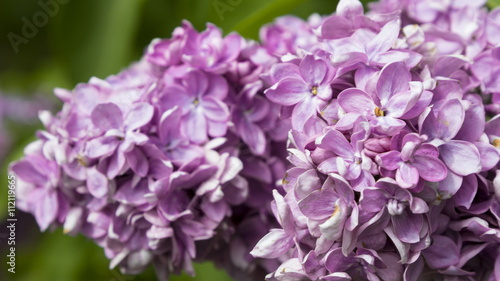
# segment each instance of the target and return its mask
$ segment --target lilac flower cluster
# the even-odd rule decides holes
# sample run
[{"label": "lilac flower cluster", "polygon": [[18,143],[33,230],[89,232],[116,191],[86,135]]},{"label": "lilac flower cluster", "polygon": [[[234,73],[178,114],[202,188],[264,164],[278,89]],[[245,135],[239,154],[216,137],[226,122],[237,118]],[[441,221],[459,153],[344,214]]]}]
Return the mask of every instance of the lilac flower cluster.
[{"label": "lilac flower cluster", "polygon": [[281,105],[281,118],[291,121],[292,129],[289,134],[289,161],[295,166],[288,170],[283,179],[284,194],[274,190],[273,212],[282,227],[273,229],[251,251],[252,256],[281,260],[280,267],[266,277],[271,280],[500,280],[500,74],[500,7],[490,12],[484,7],[485,1],[459,1],[383,0],[372,5],[372,11],[364,15],[362,4],[357,0],[341,0],[334,15],[321,19],[298,24],[286,17],[280,20],[292,22],[291,26],[309,26],[296,31],[279,28],[264,28],[264,41],[281,56],[281,62],[273,64],[265,79],[271,86],[265,92],[267,99]]},{"label": "lilac flower cluster", "polygon": [[[34,215],[42,230],[63,226],[64,232],[73,235],[80,233],[92,239],[105,250],[106,255],[111,261],[110,267],[119,266],[124,273],[136,275],[153,262],[159,279],[166,280],[170,274],[182,271],[193,274],[192,260],[215,259],[233,274],[252,276],[253,272],[269,272],[278,266],[277,261],[257,260],[248,254],[260,237],[264,235],[275,221],[270,209],[272,191],[285,172],[288,123],[281,121],[277,113],[279,107],[265,98],[260,74],[269,69],[271,62],[278,60],[257,44],[233,33],[223,37],[219,29],[209,24],[204,32],[197,32],[187,21],[175,30],[171,39],[156,39],[149,46],[142,60],[119,74],[105,79],[92,78],[88,83],[80,84],[72,91],[56,88],[55,93],[64,103],[63,109],[54,116],[44,111],[39,115],[46,129],[38,133],[38,139],[25,149],[25,157],[10,167],[19,179],[18,207]],[[231,257],[224,263],[221,258],[223,254]]]}]

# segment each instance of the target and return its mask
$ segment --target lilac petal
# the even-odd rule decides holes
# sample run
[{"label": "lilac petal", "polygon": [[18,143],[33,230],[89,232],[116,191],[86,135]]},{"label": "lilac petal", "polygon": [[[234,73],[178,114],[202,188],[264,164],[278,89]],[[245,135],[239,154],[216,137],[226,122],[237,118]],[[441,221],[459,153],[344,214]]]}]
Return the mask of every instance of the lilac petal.
[{"label": "lilac petal", "polygon": [[120,140],[115,136],[105,136],[90,140],[87,144],[85,148],[85,154],[90,158],[97,158],[109,156],[114,153],[117,147],[120,143]]},{"label": "lilac petal", "polygon": [[381,116],[371,121],[372,126],[374,127],[374,131],[379,134],[386,134],[384,135],[392,136],[398,134],[406,125],[406,123],[402,120],[388,116]]},{"label": "lilac petal", "polygon": [[478,189],[478,181],[476,175],[471,175],[464,177],[462,184],[459,190],[454,194],[453,199],[455,206],[459,207],[463,207],[469,209],[477,193]]},{"label": "lilac petal", "polygon": [[174,233],[172,228],[168,227],[162,227],[154,225],[147,231],[147,237],[151,239],[160,239],[172,237]]},{"label": "lilac petal", "polygon": [[299,65],[299,70],[301,75],[307,83],[312,86],[319,86],[324,79],[328,72],[328,68],[325,62],[321,59],[315,59],[313,55],[306,55]]},{"label": "lilac petal", "polygon": [[214,121],[225,122],[228,120],[229,116],[229,109],[228,109],[226,104],[222,102],[221,101],[209,96],[210,97],[204,97],[202,103],[203,111],[206,117],[209,119]]},{"label": "lilac petal", "polygon": [[311,169],[298,176],[297,181],[295,185],[295,193],[298,199],[300,199],[304,198],[310,194],[312,192],[321,188],[321,181],[316,171]]},{"label": "lilac petal", "polygon": [[382,153],[376,156],[377,163],[382,167],[389,170],[395,170],[399,168],[403,162],[401,160],[401,153],[398,151],[391,151],[383,153]]},{"label": "lilac petal", "polygon": [[246,119],[239,123],[237,129],[242,139],[256,155],[263,155],[265,151],[267,143],[266,137],[264,133],[260,127]]},{"label": "lilac petal", "polygon": [[282,263],[276,270],[274,274],[274,278],[278,281],[298,281],[307,280],[308,278],[307,274],[305,273],[301,263],[297,258],[292,258]]},{"label": "lilac petal", "polygon": [[387,51],[393,46],[399,35],[400,29],[400,20],[392,20],[382,27],[381,31],[376,35],[376,37],[371,40],[366,47],[367,53],[370,57]]},{"label": "lilac petal", "polygon": [[477,104],[473,104],[465,113],[464,122],[461,128],[455,137],[457,139],[473,142],[478,141],[485,129],[485,111],[480,96],[476,96],[479,100],[474,101],[479,103]]},{"label": "lilac petal", "polygon": [[432,100],[433,96],[432,92],[428,91],[423,91],[420,96],[420,97],[416,103],[414,104],[412,108],[399,118],[406,120],[412,119],[417,117],[428,107]]},{"label": "lilac petal", "polygon": [[396,234],[397,238],[406,243],[416,243],[420,241],[420,236],[419,236],[423,223],[423,219],[421,215],[419,215],[408,213],[405,209],[400,215],[392,216],[391,218],[392,224],[394,228],[394,233]]},{"label": "lilac petal", "polygon": [[252,256],[256,257],[273,259],[281,256],[289,250],[293,244],[293,237],[286,234],[284,230],[280,229],[273,229],[261,239],[250,253]]},{"label": "lilac petal", "polygon": [[125,123],[127,130],[134,130],[139,128],[145,125],[150,122],[154,114],[154,110],[153,106],[147,103],[137,103],[133,105],[133,106],[126,116]]},{"label": "lilac petal", "polygon": [[205,92],[199,92],[200,94],[204,93],[203,97],[207,97],[209,96],[218,100],[223,100],[227,97],[228,91],[228,84],[226,80],[223,76],[214,74],[208,74],[207,76],[209,77],[210,81],[208,87]]},{"label": "lilac petal", "polygon": [[335,203],[333,212],[329,218],[323,223],[319,227],[322,234],[326,239],[331,240],[337,240],[341,237],[344,228],[344,224],[347,218],[347,209],[345,205],[338,199]]},{"label": "lilac petal", "polygon": [[419,63],[422,57],[423,56],[418,53],[407,50],[389,50],[389,51],[373,56],[371,60],[371,64],[377,66],[382,67],[391,63],[398,62],[404,62],[407,68],[412,68]]},{"label": "lilac petal", "polygon": [[412,165],[418,170],[420,177],[428,181],[435,182],[441,181],[446,177],[447,173],[447,169],[443,162],[436,158],[427,156],[415,156]]},{"label": "lilac petal", "polygon": [[439,111],[436,117],[438,126],[436,129],[437,133],[437,137],[443,140],[449,140],[456,136],[462,125],[464,121],[465,114],[464,109],[461,103],[458,99],[450,100],[443,105]]},{"label": "lilac petal", "polygon": [[266,90],[265,93],[269,100],[276,103],[281,105],[288,106],[294,105],[298,103],[304,99],[309,94],[310,90],[304,82],[300,78],[286,77],[272,87]]},{"label": "lilac petal", "polygon": [[26,160],[22,160],[18,162],[17,162],[11,166],[11,170],[21,179],[26,182],[34,184],[41,184],[47,182],[47,177],[39,172],[38,170],[34,168],[32,164]]},{"label": "lilac petal", "polygon": [[353,112],[358,113],[362,115],[373,115],[376,107],[371,96],[362,90],[355,88],[351,88],[343,91],[339,94],[338,99],[339,104],[347,113]]},{"label": "lilac petal", "polygon": [[342,16],[338,15],[332,15],[327,18],[323,23],[321,27],[322,38],[329,39],[338,39],[348,37],[353,34],[354,30],[351,21]]},{"label": "lilac petal", "polygon": [[109,160],[106,174],[109,179],[113,179],[114,178],[118,175],[122,173],[122,169],[123,170],[126,163],[126,158],[124,153],[120,151],[121,152],[115,153],[109,157]]},{"label": "lilac petal", "polygon": [[216,138],[218,137],[222,137],[226,135],[227,129],[227,122],[223,122],[215,121],[208,119],[207,118],[208,134],[212,137]]},{"label": "lilac petal", "polygon": [[482,167],[481,172],[485,172],[495,167],[500,160],[500,155],[498,149],[493,146],[487,143],[478,142],[474,142],[475,146],[477,147],[480,154],[481,166]]},{"label": "lilac petal", "polygon": [[284,63],[273,64],[271,67],[270,73],[273,83],[275,83],[287,77],[300,77],[300,72],[299,74],[298,66],[295,64],[286,62]]},{"label": "lilac petal", "polygon": [[459,175],[464,176],[474,173],[478,173],[481,169],[481,165],[480,156],[478,149],[472,144],[468,142],[464,141],[453,140],[446,143],[439,147],[441,157],[450,170]]},{"label": "lilac petal", "polygon": [[178,106],[185,110],[191,106],[192,102],[196,97],[189,93],[187,93],[185,88],[181,86],[175,85],[171,85],[163,90],[160,99],[161,106],[165,109],[171,109],[176,106]]},{"label": "lilac petal", "polygon": [[403,62],[396,62],[388,65],[383,68],[380,74],[380,77],[377,83],[377,95],[380,100],[382,105],[387,104],[390,98],[394,95],[400,93],[406,92],[409,88],[409,83],[411,80],[411,75]]},{"label": "lilac petal", "polygon": [[404,188],[410,188],[415,187],[419,180],[419,173],[417,168],[410,164],[404,163],[402,163],[398,170],[396,172],[396,180],[398,184],[399,185]]},{"label": "lilac petal", "polygon": [[208,87],[209,80],[208,77],[209,75],[201,71],[197,70],[194,70],[186,74],[184,86],[187,88],[187,93],[193,96],[194,97],[199,97],[205,93]]},{"label": "lilac petal", "polygon": [[348,270],[356,261],[352,256],[352,254],[348,256],[344,256],[340,248],[337,248],[333,250],[326,256],[325,265],[326,269],[330,272],[344,272]]},{"label": "lilac petal", "polygon": [[159,133],[160,139],[163,143],[167,143],[173,138],[177,137],[179,130],[179,125],[181,118],[182,112],[179,107],[175,107],[168,110],[163,113],[160,120],[160,124],[158,129]]},{"label": "lilac petal", "polygon": [[332,61],[333,66],[338,67],[338,68],[351,66],[356,64],[357,63],[367,63],[368,61],[368,56],[363,52],[349,52],[340,54],[333,56]]},{"label": "lilac petal", "polygon": [[389,197],[388,193],[380,189],[376,189],[368,188],[363,190],[360,200],[359,204],[362,210],[368,212],[374,213],[378,212],[383,209],[386,204]]},{"label": "lilac petal", "polygon": [[393,95],[389,100],[386,106],[387,115],[397,118],[399,118],[405,114],[413,108],[413,107],[418,101],[422,92],[414,91],[407,91],[405,92],[401,92]]},{"label": "lilac petal", "polygon": [[183,123],[186,136],[195,143],[200,144],[207,140],[207,121],[204,114],[202,110],[198,109],[193,109],[195,110],[190,111],[188,115],[183,119]]},{"label": "lilac petal", "polygon": [[420,258],[418,260],[413,263],[407,266],[404,273],[404,281],[418,281],[420,277],[423,270],[424,264],[423,260],[424,259]]},{"label": "lilac petal", "polygon": [[100,172],[94,167],[95,168],[91,168],[87,169],[87,186],[89,193],[93,196],[97,198],[101,198],[105,197],[108,193],[109,188],[108,185],[108,180],[105,175],[104,175]]},{"label": "lilac petal", "polygon": [[400,262],[404,264],[408,261],[408,256],[410,247],[411,246],[405,243],[404,243],[399,239],[395,233],[394,228],[389,225],[383,230],[392,241],[396,247],[401,257],[401,261]]},{"label": "lilac petal", "polygon": [[335,129],[343,131],[350,130],[355,126],[355,124],[359,123],[364,117],[357,113],[352,112],[344,115],[341,118],[335,125]]},{"label": "lilac petal", "polygon": [[302,131],[306,122],[313,116],[316,114],[317,110],[312,98],[305,98],[304,100],[300,102],[296,105],[295,106],[292,113],[292,121],[293,129],[300,131]]},{"label": "lilac petal", "polygon": [[429,207],[427,204],[427,202],[420,198],[416,197],[412,197],[410,201],[410,208],[413,214],[424,214],[429,212]]},{"label": "lilac petal", "polygon": [[338,3],[336,10],[336,13],[351,20],[353,20],[356,16],[363,15],[363,6],[360,1],[356,0],[343,0]]},{"label": "lilac petal", "polygon": [[385,268],[376,268],[377,276],[381,278],[381,280],[388,281],[399,281],[403,280],[403,274],[404,266],[399,263],[399,257],[396,253],[392,252],[386,253],[387,252],[378,253],[383,262],[387,267]]},{"label": "lilac petal", "polygon": [[446,177],[443,181],[439,182],[439,186],[438,189],[441,194],[440,195],[443,199],[447,199],[454,195],[459,189],[462,184],[463,180],[463,177],[456,174],[449,170]]},{"label": "lilac petal", "polygon": [[123,125],[124,120],[123,119],[123,113],[117,105],[113,103],[106,103],[102,104],[95,106],[91,114],[91,119],[94,125],[102,131],[105,132],[112,129],[120,129]]},{"label": "lilac petal", "polygon": [[312,219],[319,220],[333,216],[337,208],[335,203],[338,198],[337,194],[333,190],[328,189],[324,190],[317,190],[313,192],[308,196],[298,202],[298,205],[302,213],[307,217]]},{"label": "lilac petal", "polygon": [[468,59],[466,57],[457,55],[445,55],[447,56],[442,56],[437,59],[434,64],[434,67],[433,72],[434,76],[449,77],[460,68],[468,63]]},{"label": "lilac petal", "polygon": [[148,159],[146,157],[141,151],[140,149],[136,148],[131,151],[126,153],[125,155],[127,160],[127,162],[132,170],[138,175],[142,177],[146,177],[148,173],[149,167]]},{"label": "lilac petal", "polygon": [[326,174],[332,173],[334,172],[338,172],[337,161],[337,157],[333,157],[321,162],[321,163],[317,168],[321,173]]},{"label": "lilac petal", "polygon": [[455,265],[458,263],[460,255],[460,250],[454,242],[449,238],[445,236],[437,235],[432,235],[432,243],[430,247],[426,249],[422,252],[430,268],[435,269],[444,269],[450,266]]},{"label": "lilac petal", "polygon": [[356,163],[349,163],[340,158],[341,157],[337,158],[337,165],[339,172],[339,174],[345,178],[347,180],[355,180],[359,178],[362,172],[361,165]]},{"label": "lilac petal", "polygon": [[332,151],[339,156],[345,159],[352,159],[354,154],[354,150],[350,143],[348,142],[343,134],[336,130],[329,130],[323,136],[319,137],[316,141],[316,145],[321,148]]},{"label": "lilac petal", "polygon": [[49,226],[53,222],[54,222],[57,216],[59,207],[59,203],[57,193],[57,191],[52,189],[37,189],[33,192],[32,196],[34,204],[34,214],[38,224],[39,224],[41,231],[45,231]]}]

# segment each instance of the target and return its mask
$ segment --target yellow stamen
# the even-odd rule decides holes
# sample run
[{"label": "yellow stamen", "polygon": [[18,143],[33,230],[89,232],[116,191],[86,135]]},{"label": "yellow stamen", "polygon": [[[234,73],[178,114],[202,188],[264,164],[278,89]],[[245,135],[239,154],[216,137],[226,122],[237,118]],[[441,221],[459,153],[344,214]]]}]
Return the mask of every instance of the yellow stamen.
[{"label": "yellow stamen", "polygon": [[500,138],[497,138],[493,140],[492,143],[494,147],[499,148],[500,148]]},{"label": "yellow stamen", "polygon": [[311,93],[314,95],[317,95],[318,91],[318,90],[317,86],[313,86],[311,89]]},{"label": "yellow stamen", "polygon": [[286,179],[288,175],[286,172],[285,175],[283,179],[282,180],[282,185],[285,185],[289,183],[290,182]]},{"label": "yellow stamen", "polygon": [[336,216],[340,211],[340,209],[338,205],[339,204],[335,204],[335,208],[333,214],[330,216],[332,217]]},{"label": "yellow stamen", "polygon": [[196,98],[193,102],[193,103],[196,107],[199,103],[199,100]]},{"label": "yellow stamen", "polygon": [[76,159],[81,166],[87,167],[88,165],[88,164],[83,157],[84,156],[78,155],[76,158]]},{"label": "yellow stamen", "polygon": [[375,115],[378,117],[385,116],[385,112],[378,107],[376,107],[374,111]]}]

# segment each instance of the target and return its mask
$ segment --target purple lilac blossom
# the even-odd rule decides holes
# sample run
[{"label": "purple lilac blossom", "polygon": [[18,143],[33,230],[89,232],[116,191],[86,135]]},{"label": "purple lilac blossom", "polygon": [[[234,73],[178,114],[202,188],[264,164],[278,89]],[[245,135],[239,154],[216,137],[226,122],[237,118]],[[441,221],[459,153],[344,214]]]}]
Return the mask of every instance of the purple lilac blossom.
[{"label": "purple lilac blossom", "polygon": [[[274,192],[273,212],[281,227],[273,229],[259,241],[251,253],[255,257],[280,260],[281,266],[267,275],[266,280],[371,280],[500,280],[500,192],[500,123],[499,82],[498,9],[489,12],[483,5],[486,1],[458,1],[386,0],[371,4],[372,10],[365,14],[359,0],[340,0],[336,13],[324,19],[315,29],[315,47],[304,48],[294,56],[284,54],[265,77],[270,87],[264,92],[270,100],[282,106],[280,117],[291,122],[288,146],[291,167],[281,181],[285,193]],[[280,42],[278,32],[275,38],[266,38],[267,42]]]},{"label": "purple lilac blossom", "polygon": [[240,280],[262,279],[266,272],[277,269],[279,262],[252,258],[249,253],[262,235],[277,225],[271,211],[272,191],[286,170],[286,138],[290,124],[279,120],[279,107],[266,99],[263,93],[264,84],[260,76],[276,58],[262,47],[235,34],[223,37],[219,29],[210,24],[200,34],[186,21],[173,32],[172,39],[154,39],[142,60],[116,75],[103,79],[93,78],[87,83],[78,84],[74,90],[55,89],[55,93],[63,102],[63,109],[55,115],[44,111],[40,116],[46,130],[37,133],[38,140],[26,147],[24,158],[12,164],[11,169],[19,179],[18,208],[34,215],[42,231],[62,226],[65,233],[73,235],[80,233],[92,239],[103,248],[112,268],[118,267],[126,274],[137,274],[153,263],[159,280],[168,280],[168,276],[183,271],[193,275],[192,261],[213,260]]}]

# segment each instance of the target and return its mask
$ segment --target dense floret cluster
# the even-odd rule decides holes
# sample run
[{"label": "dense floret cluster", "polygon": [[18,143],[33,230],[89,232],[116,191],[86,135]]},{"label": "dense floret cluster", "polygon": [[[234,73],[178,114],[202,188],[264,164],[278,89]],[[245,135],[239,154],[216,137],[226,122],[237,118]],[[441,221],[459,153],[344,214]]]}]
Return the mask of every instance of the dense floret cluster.
[{"label": "dense floret cluster", "polygon": [[224,37],[214,25],[199,33],[187,22],[174,31],[171,39],[154,39],[141,61],[117,75],[103,80],[94,78],[71,91],[56,89],[55,93],[65,104],[56,116],[44,111],[39,115],[46,129],[38,133],[38,140],[26,147],[24,158],[10,166],[19,179],[19,208],[33,214],[42,230],[62,226],[67,234],[82,233],[104,248],[112,267],[118,266],[127,274],[137,274],[153,263],[160,281],[183,270],[194,275],[192,261],[212,260],[238,280],[274,280],[282,281],[401,280],[500,280],[500,8],[488,12],[483,1],[442,0],[380,0],[366,14],[359,0],[341,0],[333,16],[312,15],[307,21],[287,15],[260,29],[261,45],[233,33]]},{"label": "dense floret cluster", "polygon": [[224,265],[237,275],[239,271],[249,275],[260,268],[248,252],[275,221],[270,210],[271,192],[285,171],[287,125],[278,118],[277,107],[263,96],[263,83],[259,76],[275,59],[255,43],[234,34],[223,37],[220,30],[211,24],[200,34],[186,21],[182,26],[175,30],[171,39],[153,41],[142,60],[119,74],[103,80],[94,78],[71,91],[56,89],[55,93],[64,103],[63,110],[54,116],[47,112],[39,114],[46,130],[38,133],[39,139],[25,149],[26,156],[10,167],[20,180],[18,204],[21,209],[34,214],[41,230],[62,225],[67,234],[82,233],[103,247],[112,267],[119,266],[126,273],[135,275],[154,262],[159,277],[165,280],[170,272],[193,272],[191,261],[212,257],[220,261],[214,253],[228,249],[231,256]]},{"label": "dense floret cluster", "polygon": [[[281,267],[267,276],[270,280],[500,280],[500,175],[499,171],[500,101],[499,42],[499,8],[489,13],[483,6],[485,1],[382,1],[373,5],[372,11],[365,16],[361,2],[354,0],[341,0],[337,12],[303,35],[298,31],[296,42],[314,42],[301,45],[302,52],[282,56],[281,61],[273,65],[267,78],[272,86],[264,92],[268,99],[282,106],[281,117],[291,121],[292,129],[289,136],[289,160],[295,166],[287,171],[283,180],[285,195],[274,191],[273,211],[282,228],[272,229],[252,250],[253,256],[282,260]],[[272,43],[281,39],[268,38]]]}]

